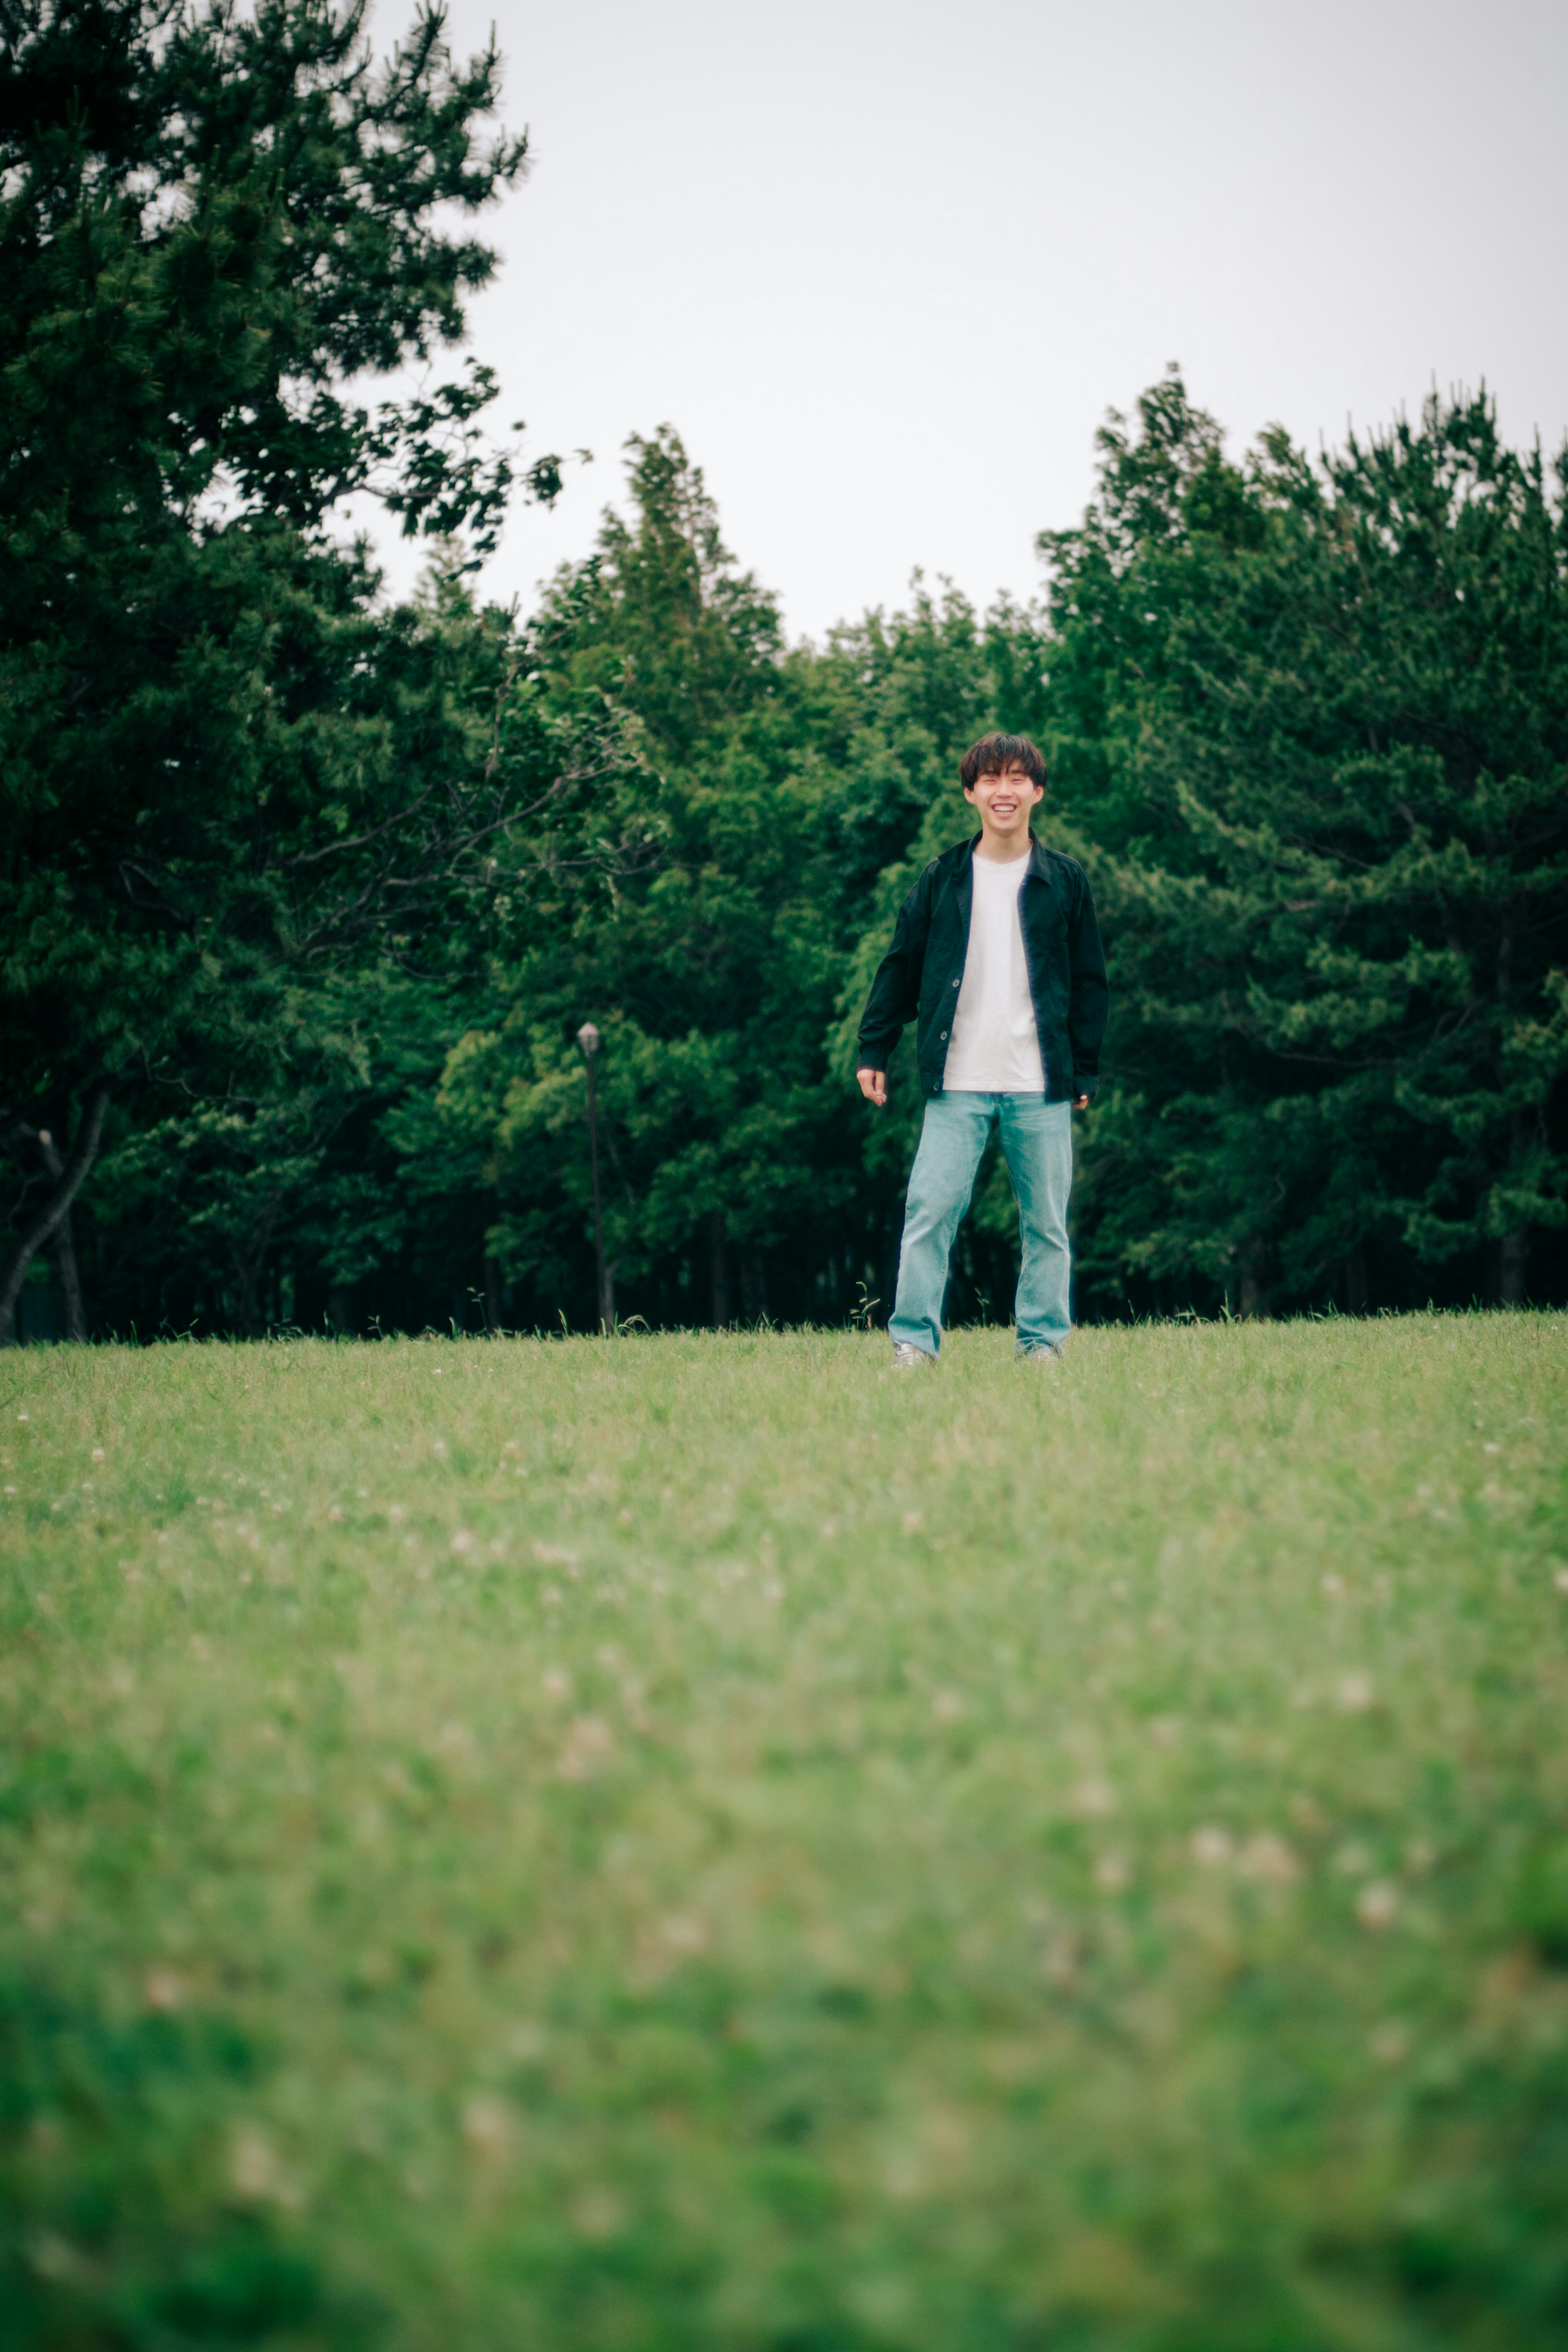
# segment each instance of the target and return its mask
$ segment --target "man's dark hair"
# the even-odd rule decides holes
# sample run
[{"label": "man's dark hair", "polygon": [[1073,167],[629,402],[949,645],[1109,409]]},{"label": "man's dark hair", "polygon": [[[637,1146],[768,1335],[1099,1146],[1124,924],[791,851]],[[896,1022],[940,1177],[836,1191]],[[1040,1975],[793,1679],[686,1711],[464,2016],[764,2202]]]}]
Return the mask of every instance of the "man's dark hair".
[{"label": "man's dark hair", "polygon": [[983,737],[965,753],[960,764],[960,777],[965,791],[972,790],[981,775],[999,775],[1014,765],[1023,767],[1030,781],[1043,789],[1046,782],[1046,765],[1042,754],[1028,737],[994,731]]}]

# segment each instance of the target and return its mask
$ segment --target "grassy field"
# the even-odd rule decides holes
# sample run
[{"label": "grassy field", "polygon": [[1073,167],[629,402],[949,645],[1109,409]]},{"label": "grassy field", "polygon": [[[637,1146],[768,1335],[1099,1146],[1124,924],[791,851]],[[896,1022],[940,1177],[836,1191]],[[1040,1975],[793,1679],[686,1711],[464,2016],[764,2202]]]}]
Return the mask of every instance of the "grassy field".
[{"label": "grassy field", "polygon": [[1007,1333],[958,1334],[935,1375],[894,1376],[883,1340],[844,1335],[27,1350],[0,1358],[0,2346],[77,2352],[250,2344],[491,2352],[1562,2352],[1568,2322],[1568,1320],[1526,1316],[1085,1332],[1060,1373],[1014,1364]]}]

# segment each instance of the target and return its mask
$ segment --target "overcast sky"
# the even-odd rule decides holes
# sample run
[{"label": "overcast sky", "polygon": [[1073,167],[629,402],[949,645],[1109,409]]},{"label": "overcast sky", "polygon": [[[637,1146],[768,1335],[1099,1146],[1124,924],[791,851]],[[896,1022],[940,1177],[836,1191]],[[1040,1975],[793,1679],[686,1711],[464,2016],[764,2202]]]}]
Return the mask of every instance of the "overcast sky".
[{"label": "overcast sky", "polygon": [[[1095,425],[1176,361],[1237,452],[1273,419],[1312,447],[1416,408],[1431,384],[1492,387],[1509,436],[1559,444],[1568,425],[1568,0],[797,0],[789,9],[740,0],[454,2],[453,45],[474,47],[495,20],[507,62],[506,121],[531,131],[531,175],[484,224],[505,259],[497,284],[473,306],[472,349],[500,373],[502,420],[528,419],[528,449],[592,447],[553,515],[519,508],[486,578],[490,593],[528,597],[557,563],[588,551],[604,502],[622,498],[624,436],[671,421],[706,475],[731,549],[779,594],[793,635],[904,595],[912,569],[949,575],[976,600],[1036,591],[1035,532],[1073,522],[1092,488]],[[405,0],[379,0],[371,33],[383,50],[406,22]]]}]

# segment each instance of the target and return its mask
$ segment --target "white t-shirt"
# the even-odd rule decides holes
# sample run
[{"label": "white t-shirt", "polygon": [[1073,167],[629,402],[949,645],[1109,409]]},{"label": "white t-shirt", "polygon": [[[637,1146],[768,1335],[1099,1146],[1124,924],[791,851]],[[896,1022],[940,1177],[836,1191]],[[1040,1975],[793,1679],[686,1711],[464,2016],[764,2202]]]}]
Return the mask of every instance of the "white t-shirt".
[{"label": "white t-shirt", "polygon": [[1006,864],[973,856],[971,920],[962,984],[957,995],[943,1083],[946,1090],[1042,1094],[1046,1085],[1021,928],[1019,899],[1031,853]]}]

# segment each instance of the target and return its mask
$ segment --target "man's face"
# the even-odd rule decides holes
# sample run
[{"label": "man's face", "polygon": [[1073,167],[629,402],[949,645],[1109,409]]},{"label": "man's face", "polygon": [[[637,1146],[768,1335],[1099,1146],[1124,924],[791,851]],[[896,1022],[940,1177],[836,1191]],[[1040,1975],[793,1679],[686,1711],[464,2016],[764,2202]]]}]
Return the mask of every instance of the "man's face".
[{"label": "man's face", "polygon": [[979,776],[974,788],[966,790],[966,798],[979,813],[984,833],[995,842],[1016,844],[1020,852],[1028,841],[1030,821],[1034,808],[1043,797],[1042,787],[1033,782],[1021,764],[1014,763],[999,774]]}]

